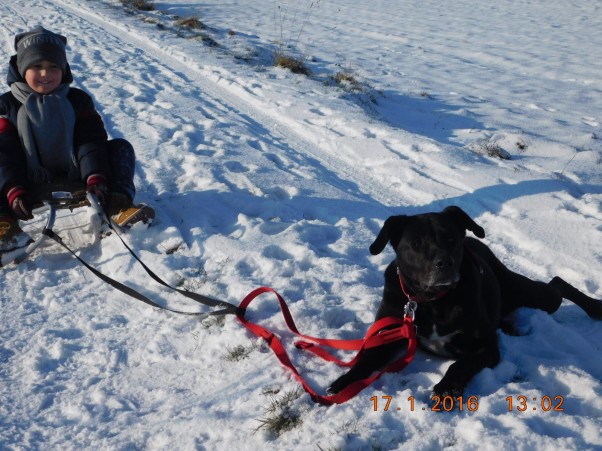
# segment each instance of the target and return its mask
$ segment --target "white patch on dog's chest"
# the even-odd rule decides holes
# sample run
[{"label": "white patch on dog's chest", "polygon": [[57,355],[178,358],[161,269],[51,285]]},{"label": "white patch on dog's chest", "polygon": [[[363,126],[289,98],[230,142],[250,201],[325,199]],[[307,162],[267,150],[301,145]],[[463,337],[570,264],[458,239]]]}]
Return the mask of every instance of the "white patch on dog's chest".
[{"label": "white patch on dog's chest", "polygon": [[439,335],[438,331],[436,326],[434,326],[430,334],[426,336],[419,333],[420,339],[420,345],[429,351],[435,354],[447,357],[453,356],[449,349],[446,345],[448,345],[451,341],[460,331],[454,331],[448,334],[444,335]]}]

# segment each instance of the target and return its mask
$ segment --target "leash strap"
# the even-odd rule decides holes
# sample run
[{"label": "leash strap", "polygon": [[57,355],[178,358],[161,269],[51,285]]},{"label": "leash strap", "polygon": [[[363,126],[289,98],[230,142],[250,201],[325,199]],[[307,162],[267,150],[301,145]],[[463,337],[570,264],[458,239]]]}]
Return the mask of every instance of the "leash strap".
[{"label": "leash strap", "polygon": [[134,298],[154,307],[155,307],[170,311],[174,313],[189,315],[199,315],[199,312],[186,312],[169,309],[156,303],[137,291],[109,277],[94,268],[72,251],[52,229],[46,229],[43,233],[55,241],[68,251],[84,265],[89,270],[99,278],[113,287]]},{"label": "leash strap", "polygon": [[238,307],[227,302],[211,298],[201,294],[185,290],[172,286],[163,280],[146,265],[126,243],[121,236],[109,222],[110,227],[120,240],[125,247],[133,257],[143,268],[151,278],[160,284],[178,293],[199,303],[212,307],[220,307],[222,310],[212,312],[208,315],[218,315],[233,314],[238,311]]},{"label": "leash strap", "polygon": [[172,312],[178,314],[203,317],[231,314],[238,312],[238,307],[225,301],[221,301],[196,293],[177,288],[170,285],[154,273],[131,249],[125,242],[121,236],[111,227],[120,240],[130,253],[146,271],[149,276],[162,285],[181,294],[182,295],[199,303],[212,307],[221,307],[221,310],[210,312],[187,312],[171,309],[161,305],[153,301],[141,293],[113,279],[94,268],[85,261],[66,245],[60,237],[50,228],[45,228],[42,233],[52,239],[59,244],[71,254],[96,276],[116,289],[138,300],[154,307]]},{"label": "leash strap", "polygon": [[[383,318],[371,326],[363,340],[353,340],[323,339],[312,337],[299,333],[284,299],[274,289],[267,287],[261,287],[254,290],[245,297],[239,307],[237,318],[248,330],[265,340],[283,365],[291,370],[295,377],[314,401],[325,405],[340,404],[347,401],[380,377],[383,373],[399,371],[408,365],[416,352],[417,342],[413,321],[411,317],[407,316],[403,319],[392,317]],[[324,396],[316,393],[303,378],[295,367],[278,337],[266,328],[251,322],[245,318],[246,309],[251,302],[260,295],[267,292],[275,294],[278,300],[287,325],[293,333],[314,343],[302,341],[296,343],[298,348],[310,350],[314,353],[330,361],[349,366],[354,364],[363,350],[408,338],[409,344],[405,355],[382,370],[367,378],[359,380],[351,384],[337,394]],[[358,353],[351,362],[343,362],[319,347],[321,345],[346,350],[358,350]]]},{"label": "leash strap", "polygon": [[[151,270],[135,253],[126,243],[118,231],[108,213],[100,204],[94,194],[89,192],[86,197],[90,205],[120,240],[124,246],[133,257],[143,268],[151,278],[160,284],[192,300],[210,307],[220,307],[222,310],[206,313],[194,313],[197,315],[211,316],[233,314],[238,311],[238,307],[225,301],[214,299],[204,295],[174,287],[167,283]],[[179,312],[165,308],[154,303],[159,307],[177,313],[186,313],[184,312]],[[70,252],[83,262],[75,253],[67,248]],[[118,286],[122,285],[117,282],[117,286],[113,285],[122,291]],[[65,247],[64,243],[60,243]]]}]

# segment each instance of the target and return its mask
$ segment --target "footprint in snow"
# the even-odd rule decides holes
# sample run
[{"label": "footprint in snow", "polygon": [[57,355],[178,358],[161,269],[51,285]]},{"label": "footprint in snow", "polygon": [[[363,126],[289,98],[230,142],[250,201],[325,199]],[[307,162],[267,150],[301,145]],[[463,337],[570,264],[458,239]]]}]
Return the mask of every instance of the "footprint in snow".
[{"label": "footprint in snow", "polygon": [[248,172],[249,168],[239,162],[235,161],[229,161],[224,164],[224,165],[230,172],[237,173],[241,173]]}]

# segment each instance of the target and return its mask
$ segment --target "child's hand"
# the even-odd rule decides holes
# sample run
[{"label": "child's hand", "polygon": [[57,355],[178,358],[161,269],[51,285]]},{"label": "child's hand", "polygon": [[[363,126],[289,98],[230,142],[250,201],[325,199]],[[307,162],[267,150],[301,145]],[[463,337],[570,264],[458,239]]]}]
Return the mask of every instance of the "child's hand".
[{"label": "child's hand", "polygon": [[101,206],[101,207],[106,208],[110,197],[110,192],[106,182],[106,179],[103,175],[95,174],[88,177],[87,182],[87,191],[93,194],[96,198]]},{"label": "child's hand", "polygon": [[32,207],[31,203],[27,197],[25,189],[21,186],[17,186],[9,190],[7,197],[11,208],[14,212],[18,219],[24,220],[28,220],[33,218],[32,211]]}]

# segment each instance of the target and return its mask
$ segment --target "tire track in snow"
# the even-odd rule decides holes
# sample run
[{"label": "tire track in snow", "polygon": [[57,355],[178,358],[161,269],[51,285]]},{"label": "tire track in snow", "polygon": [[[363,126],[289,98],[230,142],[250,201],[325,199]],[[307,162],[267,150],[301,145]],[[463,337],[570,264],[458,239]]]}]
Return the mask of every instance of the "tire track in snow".
[{"label": "tire track in snow", "polygon": [[[274,105],[253,104],[259,97],[244,85],[246,80],[236,80],[236,76],[210,65],[200,67],[196,55],[192,57],[185,53],[174,53],[179,43],[175,37],[164,46],[156,39],[143,34],[141,23],[134,23],[133,31],[124,28],[124,16],[115,19],[84,9],[70,0],[61,0],[61,4],[75,14],[82,17],[133,48],[135,52],[148,56],[154,65],[177,75],[191,95],[187,97],[188,103],[208,109],[210,117],[213,109],[224,112],[224,116],[240,126],[242,134],[254,136],[268,148],[261,149],[278,170],[293,172],[295,165],[303,169],[298,173],[306,173],[308,167],[315,166],[315,180],[327,180],[332,187],[356,199],[361,199],[378,207],[387,206],[384,213],[379,207],[376,216],[383,217],[399,206],[416,199],[425,206],[450,193],[465,194],[474,190],[461,182],[449,187],[443,176],[458,162],[442,161],[429,155],[434,147],[438,154],[438,144],[427,138],[416,136],[399,129],[394,129],[392,144],[387,136],[392,131],[377,131],[373,139],[368,138],[370,130],[363,130],[365,123],[348,123],[349,117],[335,119],[334,123],[311,123],[297,120],[294,116],[282,115]],[[366,151],[362,156],[354,150],[347,151],[346,146],[356,147],[357,140],[365,141]],[[185,107],[175,107],[172,112],[180,111],[179,116],[184,123],[188,122]],[[389,170],[390,162],[401,168],[393,177]],[[407,174],[420,180],[418,184],[408,183]],[[404,156],[390,147],[393,143],[403,149]],[[246,186],[252,193],[256,187]],[[282,185],[291,185],[285,178]],[[413,145],[407,145],[408,136]],[[202,52],[211,52],[205,47]],[[257,143],[250,143],[254,149]],[[378,165],[382,163],[383,173]],[[124,15],[122,10],[115,13]],[[133,21],[141,20],[134,16]]]},{"label": "tire track in snow", "polygon": [[[398,196],[387,195],[387,188],[363,171],[359,178],[357,168],[338,158],[321,150],[302,136],[274,113],[270,114],[251,104],[235,93],[229,85],[234,80],[224,80],[209,70],[199,67],[185,55],[171,54],[172,48],[165,48],[137,31],[131,31],[121,22],[115,21],[105,15],[102,10],[89,10],[86,4],[82,5],[69,1],[61,0],[55,3],[61,6],[72,15],[83,19],[124,44],[121,49],[130,49],[140,57],[152,61],[155,67],[172,72],[191,91],[190,101],[200,108],[218,109],[228,118],[235,117],[234,121],[242,122],[249,135],[260,137],[276,150],[284,150],[287,157],[291,158],[293,162],[307,168],[308,158],[315,167],[317,159],[322,169],[329,172],[330,176],[317,179],[332,181],[335,177],[339,182],[335,188],[344,192],[352,193],[354,197],[370,201],[376,200],[384,205],[397,204]],[[173,106],[170,112],[184,119],[190,108]],[[282,161],[282,153],[278,153],[278,157],[271,157],[272,161]]]}]

